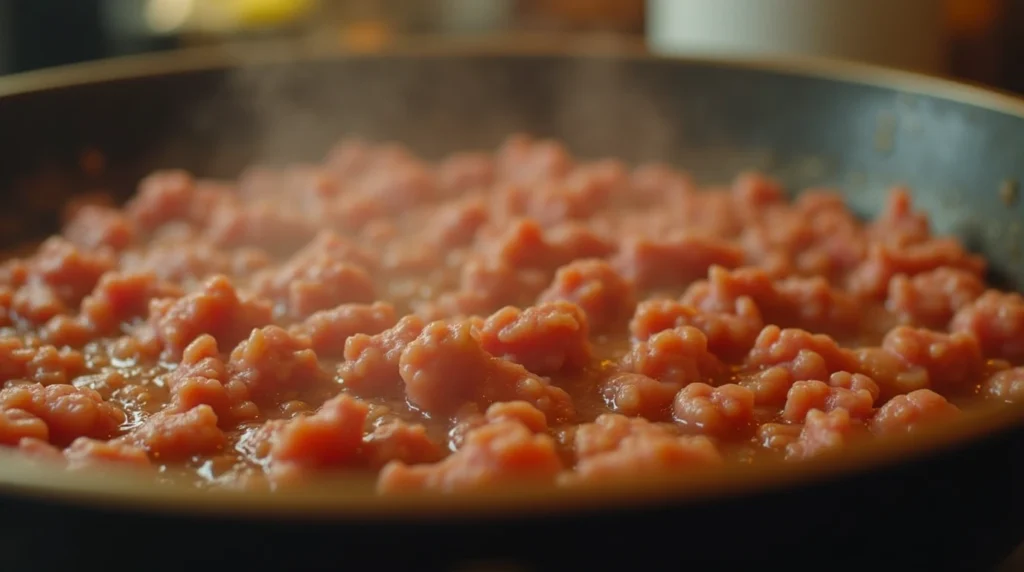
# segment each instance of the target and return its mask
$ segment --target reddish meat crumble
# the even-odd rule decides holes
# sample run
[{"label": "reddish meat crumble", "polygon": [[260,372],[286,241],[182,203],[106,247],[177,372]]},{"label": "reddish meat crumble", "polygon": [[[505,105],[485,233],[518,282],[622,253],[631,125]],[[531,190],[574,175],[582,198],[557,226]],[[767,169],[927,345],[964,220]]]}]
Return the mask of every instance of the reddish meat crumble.
[{"label": "reddish meat crumble", "polygon": [[430,164],[398,146],[345,142],[320,165],[252,169],[233,182],[204,181],[178,170],[152,174],[123,209],[95,204],[76,209],[62,234],[48,239],[30,256],[5,262],[0,275],[0,445],[74,469],[116,462],[210,487],[282,487],[341,471],[375,475],[381,494],[425,489],[446,492],[533,481],[564,486],[657,471],[685,472],[712,465],[777,457],[795,461],[835,453],[856,440],[908,432],[957,416],[965,402],[1024,400],[1024,298],[985,285],[985,262],[953,239],[932,235],[926,215],[913,210],[908,190],[895,189],[875,221],[859,222],[836,193],[811,189],[790,202],[776,183],[758,174],[742,174],[727,188],[697,189],[685,174],[659,164],[631,168],[616,160],[579,161],[557,142],[514,136],[494,153],[461,153]]}]

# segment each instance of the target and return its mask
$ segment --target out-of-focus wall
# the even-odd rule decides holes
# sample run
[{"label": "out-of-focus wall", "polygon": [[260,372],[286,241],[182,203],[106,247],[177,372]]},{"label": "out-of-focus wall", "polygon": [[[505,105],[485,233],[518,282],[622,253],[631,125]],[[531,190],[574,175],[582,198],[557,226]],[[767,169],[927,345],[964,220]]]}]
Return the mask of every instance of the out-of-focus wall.
[{"label": "out-of-focus wall", "polygon": [[708,53],[752,56],[771,55],[823,56],[937,73],[946,71],[943,3],[938,0],[755,0],[648,0],[647,5],[647,37],[652,48],[661,52],[695,54]]},{"label": "out-of-focus wall", "polygon": [[946,0],[945,27],[947,35],[947,49],[946,54],[949,72],[953,75],[975,81],[1008,87],[1007,80],[1012,72],[1008,64],[1015,56],[1016,49],[1011,37],[1018,35],[1018,30],[1022,30],[1014,19],[1012,13],[1019,10],[1022,3],[1017,0]]},{"label": "out-of-focus wall", "polygon": [[[640,40],[646,34],[654,36],[704,35],[704,44],[728,45],[726,29],[745,30],[738,37],[749,44],[770,41],[792,50],[797,43],[824,53],[943,72],[963,78],[1024,92],[1024,0],[72,0],[0,0],[0,74],[97,58],[174,48],[185,45],[245,41],[270,37],[300,37],[372,48],[404,34],[495,34],[522,31],[617,34]],[[871,21],[871,10],[891,13],[872,34],[857,37],[855,23]],[[695,25],[700,19],[673,19],[652,14],[669,6],[704,17],[704,25]],[[840,25],[831,27],[807,24],[827,18],[830,11]]]},{"label": "out-of-focus wall", "polygon": [[9,28],[11,24],[10,11],[10,5],[4,2],[0,2],[0,73],[8,69],[12,66],[12,57],[11,32]]},{"label": "out-of-focus wall", "polygon": [[2,44],[7,56],[0,64],[7,63],[6,72],[26,70],[100,58],[106,55],[104,43],[105,35],[99,20],[99,0],[77,0],[70,2],[63,0],[2,0],[3,9],[0,14],[4,21],[0,26],[4,31]]}]

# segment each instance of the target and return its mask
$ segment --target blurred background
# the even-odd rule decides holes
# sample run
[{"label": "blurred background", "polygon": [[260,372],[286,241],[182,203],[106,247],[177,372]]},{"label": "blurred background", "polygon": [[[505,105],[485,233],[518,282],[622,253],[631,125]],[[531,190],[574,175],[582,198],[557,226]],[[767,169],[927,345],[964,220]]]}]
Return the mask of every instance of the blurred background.
[{"label": "blurred background", "polygon": [[338,43],[351,48],[373,49],[408,34],[486,35],[559,32],[602,35],[645,41],[655,50],[820,54],[948,75],[1024,93],[1024,0],[288,0],[0,0],[0,73],[10,73],[87,60],[198,45],[255,41],[273,37]]}]

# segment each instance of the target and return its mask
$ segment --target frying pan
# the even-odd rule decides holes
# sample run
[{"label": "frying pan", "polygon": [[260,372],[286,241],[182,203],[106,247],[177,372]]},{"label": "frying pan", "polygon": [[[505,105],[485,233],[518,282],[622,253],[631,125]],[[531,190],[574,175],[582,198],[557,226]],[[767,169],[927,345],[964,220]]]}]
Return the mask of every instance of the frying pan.
[{"label": "frying pan", "polygon": [[[401,141],[428,158],[467,148],[491,148],[512,130],[560,138],[578,155],[675,162],[706,182],[720,181],[743,168],[762,169],[795,189],[834,185],[864,216],[874,213],[891,184],[909,184],[938,232],[954,234],[991,260],[994,280],[1011,289],[1024,286],[1021,223],[1024,218],[1015,183],[1024,176],[1024,103],[1009,97],[951,82],[850,64],[804,60],[764,61],[654,57],[636,49],[585,49],[537,40],[511,44],[410,42],[382,52],[357,54],[308,47],[252,52],[198,50],[62,68],[0,79],[0,243],[11,246],[40,238],[58,229],[59,207],[76,193],[104,191],[124,200],[140,177],[156,167],[185,167],[205,176],[232,176],[248,163],[316,160],[342,134]],[[1024,498],[1018,490],[1024,461],[1024,408],[1008,407],[977,413],[919,435],[856,448],[841,457],[792,465],[765,463],[669,482],[639,475],[634,483],[573,491],[511,490],[447,498],[377,499],[361,484],[336,482],[293,493],[216,493],[150,484],[122,475],[48,472],[8,457],[0,459],[0,545],[4,570],[47,570],[115,563],[128,569],[346,569],[362,566],[389,569],[686,569],[757,563],[799,568],[991,569],[1024,538]]]}]

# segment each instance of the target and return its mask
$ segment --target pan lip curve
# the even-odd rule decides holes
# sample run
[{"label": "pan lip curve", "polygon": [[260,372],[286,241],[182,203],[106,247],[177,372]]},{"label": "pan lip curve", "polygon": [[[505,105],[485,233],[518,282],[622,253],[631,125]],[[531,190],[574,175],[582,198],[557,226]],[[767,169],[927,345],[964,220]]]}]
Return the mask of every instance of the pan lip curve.
[{"label": "pan lip curve", "polygon": [[[601,487],[562,490],[542,489],[506,490],[496,494],[408,497],[344,494],[257,493],[217,493],[182,487],[162,488],[134,477],[80,475],[0,458],[0,494],[112,509],[155,510],[162,513],[235,517],[245,515],[273,518],[395,520],[534,516],[695,502],[788,489],[829,478],[847,477],[914,458],[944,454],[946,448],[969,446],[991,436],[1024,427],[1024,407],[1012,406],[986,417],[974,416],[916,437],[874,444],[833,459],[821,459],[769,468],[757,475],[751,471],[715,471],[688,483],[651,481],[648,486],[637,486],[643,479]],[[782,76],[811,78],[880,88],[945,100],[1024,118],[1024,98],[957,81],[871,65],[818,58],[654,55],[641,45],[616,44],[607,49],[566,45],[562,42],[536,38],[530,42],[412,40],[382,51],[362,52],[312,46],[273,47],[244,54],[218,48],[195,48],[76,64],[0,77],[0,99],[52,90],[142,78],[225,71],[244,66],[345,59],[480,57],[606,57],[630,62],[657,61],[740,70],[771,72]]]},{"label": "pan lip curve", "polygon": [[784,76],[808,78],[891,90],[908,94],[935,98],[1024,118],[1024,97],[994,87],[913,71],[826,57],[783,55],[758,56],[702,53],[691,55],[652,53],[643,42],[623,40],[608,43],[573,41],[544,34],[531,34],[512,42],[509,38],[477,39],[441,39],[431,36],[411,36],[388,47],[375,50],[351,50],[334,44],[287,42],[271,42],[241,49],[216,46],[193,47],[70,64],[0,76],[0,98],[58,89],[117,81],[195,73],[225,71],[252,66],[339,60],[414,58],[495,57],[604,58],[629,62],[654,61],[726,69],[769,72]]},{"label": "pan lip curve", "polygon": [[814,458],[796,463],[773,459],[753,465],[727,466],[664,479],[638,477],[580,487],[517,487],[452,495],[422,494],[403,496],[380,495],[336,481],[320,486],[272,491],[227,491],[197,488],[190,485],[156,485],[150,477],[103,470],[71,472],[26,461],[9,452],[0,453],[0,498],[28,499],[91,510],[155,514],[167,517],[206,517],[232,520],[245,517],[274,521],[292,521],[376,524],[437,524],[467,520],[501,520],[575,516],[595,512],[651,510],[781,493],[838,480],[852,480],[871,472],[950,455],[992,439],[1024,433],[1024,404],[971,409],[955,421],[874,442],[853,443],[838,455]]}]

